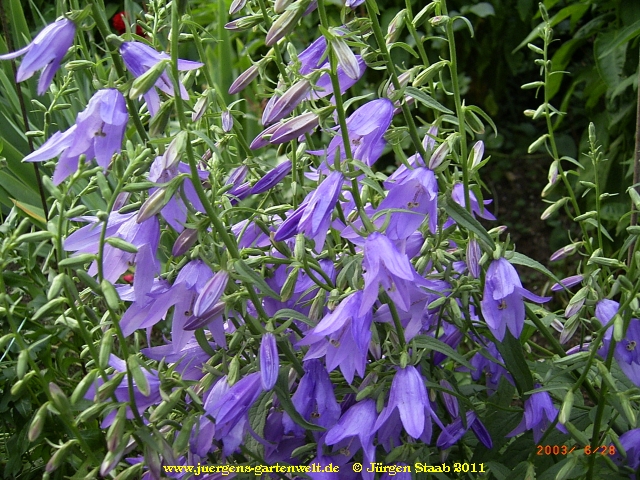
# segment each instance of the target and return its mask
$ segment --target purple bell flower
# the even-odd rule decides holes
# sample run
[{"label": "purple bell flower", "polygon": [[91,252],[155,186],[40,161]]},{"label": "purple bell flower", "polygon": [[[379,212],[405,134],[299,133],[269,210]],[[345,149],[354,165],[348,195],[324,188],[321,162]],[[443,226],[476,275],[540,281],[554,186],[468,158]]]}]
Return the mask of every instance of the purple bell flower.
[{"label": "purple bell flower", "polygon": [[371,330],[372,316],[370,310],[363,315],[359,315],[359,310],[363,294],[360,290],[344,299],[333,312],[326,316],[312,329],[308,331],[298,345],[312,345],[304,359],[319,358],[326,355],[327,370],[331,371],[339,366],[347,382],[351,384],[356,370],[360,377],[364,377],[368,350],[372,334]]},{"label": "purple bell flower", "polygon": [[619,441],[626,454],[626,461],[624,461],[619,457],[616,459],[618,464],[627,465],[636,472],[640,467],[640,429],[634,429],[626,432],[619,437]]},{"label": "purple bell flower", "polygon": [[[159,52],[144,43],[132,41],[133,42],[124,42],[120,47],[120,53],[127,68],[135,77],[139,77],[163,60],[170,60],[171,58],[168,54]],[[142,95],[147,104],[151,116],[155,116],[159,109],[160,105],[160,99],[158,93],[152,88]],[[155,83],[155,87],[161,90],[168,95],[172,96],[175,95],[173,85],[166,71],[163,72]],[[196,69],[202,67],[203,63],[179,59],[177,67],[179,71],[187,71]],[[182,99],[188,100],[189,96],[184,86],[180,83],[180,95]]]},{"label": "purple bell flower", "polygon": [[[387,99],[377,99],[363,105],[347,118],[346,122],[353,158],[361,161],[370,166],[380,157],[385,145],[384,134],[390,125],[393,117],[393,103]],[[338,133],[331,141],[326,151],[312,151],[308,153],[327,156],[320,168],[324,170],[328,169],[328,165],[332,163],[338,149],[342,160],[346,158],[342,134]]]},{"label": "purple bell flower", "polygon": [[548,301],[552,297],[541,297],[523,288],[517,272],[513,266],[504,258],[500,258],[491,263],[486,274],[484,291],[481,306],[482,314],[489,328],[497,340],[503,341],[507,327],[514,337],[519,338],[523,328],[525,316],[524,298],[540,303]]},{"label": "purple bell flower", "polygon": [[[482,206],[472,190],[470,190],[469,193],[472,214],[486,220],[496,220],[495,216],[485,209],[484,205],[490,204],[493,200],[485,200]],[[452,197],[454,201],[463,207],[466,207],[463,183],[458,183],[454,185],[452,192]]]},{"label": "purple bell flower", "polygon": [[338,444],[339,449],[344,442],[349,458],[354,455],[361,447],[363,451],[365,460],[363,463],[368,464],[375,461],[375,448],[373,444],[373,440],[377,415],[375,401],[371,399],[365,399],[350,407],[341,417],[338,421],[327,433],[324,439],[325,445],[334,445]]},{"label": "purple bell flower", "polygon": [[298,233],[303,233],[315,241],[315,251],[321,253],[331,221],[331,216],[338,199],[344,179],[342,173],[334,171],[330,173],[314,191],[310,192],[303,202],[280,227],[273,238],[277,241],[282,241]]},{"label": "purple bell flower", "polygon": [[390,214],[390,220],[386,230],[386,235],[392,240],[405,240],[416,231],[424,220],[426,214],[428,218],[429,231],[435,234],[437,226],[437,209],[438,186],[434,172],[422,166],[413,170],[403,179],[391,187],[387,196],[379,205],[377,213],[388,209],[399,209],[408,211],[395,211]]},{"label": "purple bell flower", "polygon": [[484,426],[473,411],[467,411],[466,416],[466,427],[464,426],[461,418],[456,419],[442,431],[437,440],[437,447],[441,449],[448,449],[457,443],[470,428],[485,447],[491,449],[493,445],[490,435]]},{"label": "purple bell flower", "polygon": [[373,428],[375,432],[379,429],[393,416],[397,409],[403,426],[408,435],[416,439],[421,439],[428,444],[431,438],[432,428],[431,420],[435,418],[439,425],[440,422],[432,411],[423,377],[414,366],[409,365],[403,369],[398,369],[392,382],[387,406],[383,409]]},{"label": "purple bell flower", "polygon": [[[534,442],[538,444],[545,431],[558,415],[558,410],[553,404],[551,397],[547,391],[533,393],[525,402],[524,416],[520,424],[511,432],[506,437],[512,437],[523,433],[528,430],[533,430]],[[562,424],[556,423],[556,428],[563,433],[568,434],[567,430]]]},{"label": "purple bell flower", "polygon": [[290,173],[292,166],[291,160],[286,160],[274,168],[260,179],[252,188],[250,192],[252,194],[260,194],[272,188],[279,183]]},{"label": "purple bell flower", "polygon": [[124,97],[117,89],[105,89],[97,91],[89,102],[85,110],[78,114],[76,124],[63,133],[57,132],[38,149],[23,159],[25,162],[39,162],[60,156],[53,177],[53,184],[58,185],[78,169],[79,156],[85,155],[88,160],[95,158],[99,166],[106,170],[114,154],[120,150],[128,119],[128,115]]},{"label": "purple bell flower", "polygon": [[[299,383],[296,391],[292,396],[293,405],[303,418],[308,421],[326,428],[331,428],[337,421],[340,416],[340,407],[335,399],[334,387],[325,368],[318,359],[304,361],[303,368],[305,373]],[[297,435],[304,435],[304,429],[297,424],[285,413],[283,417],[284,432],[293,432]]]},{"label": "purple bell flower", "polygon": [[75,24],[67,18],[63,18],[44,28],[30,44],[20,50],[0,56],[0,60],[10,60],[25,55],[16,75],[16,82],[21,82],[32,77],[37,70],[42,70],[37,89],[38,95],[43,95],[50,85],[55,74],[59,68],[63,58],[73,43],[76,30]]},{"label": "purple bell flower", "polygon": [[364,248],[363,274],[365,285],[362,303],[358,315],[363,315],[371,308],[378,298],[378,289],[381,284],[387,293],[399,308],[406,312],[410,310],[411,304],[410,293],[414,284],[429,286],[428,282],[419,276],[410,262],[406,254],[401,254],[387,237],[375,231],[367,238]]}]

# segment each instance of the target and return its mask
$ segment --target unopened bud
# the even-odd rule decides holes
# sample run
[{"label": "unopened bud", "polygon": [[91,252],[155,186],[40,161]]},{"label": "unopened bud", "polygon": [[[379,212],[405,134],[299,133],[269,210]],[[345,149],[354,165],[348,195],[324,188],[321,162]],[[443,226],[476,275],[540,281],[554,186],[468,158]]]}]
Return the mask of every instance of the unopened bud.
[{"label": "unopened bud", "polygon": [[207,105],[208,101],[208,95],[203,95],[196,101],[192,115],[192,122],[198,121],[203,115],[206,110]]},{"label": "unopened bud", "polygon": [[449,22],[451,18],[445,15],[439,15],[441,16],[436,16],[432,17],[429,21],[430,23],[433,27],[442,26]]},{"label": "unopened bud", "polygon": [[120,441],[123,440],[124,429],[126,422],[126,406],[121,406],[118,411],[113,422],[109,427],[106,437],[108,451],[113,452],[117,451],[117,450],[120,445]]},{"label": "unopened bud", "polygon": [[225,110],[226,111],[223,111],[221,115],[222,123],[222,127],[224,132],[229,132],[232,130],[234,122],[233,117],[229,111]]},{"label": "unopened bud", "polygon": [[165,71],[170,60],[164,59],[155,64],[143,74],[136,78],[133,82],[129,92],[129,98],[135,99],[143,95],[156,85],[156,83],[160,77]]},{"label": "unopened bud", "polygon": [[232,21],[225,24],[224,29],[231,31],[242,31],[250,29],[264,21],[264,17],[261,15],[251,15],[249,16],[243,17]]},{"label": "unopened bud", "polygon": [[293,9],[286,10],[274,21],[265,38],[265,44],[268,46],[272,46],[286,35],[291,32],[297,23],[302,14],[301,8],[291,8]]},{"label": "unopened bud", "polygon": [[259,64],[255,64],[250,67],[241,74],[232,84],[229,88],[228,93],[231,95],[238,93],[248,86],[259,74]]},{"label": "unopened bud", "polygon": [[573,255],[582,244],[582,242],[577,242],[565,246],[559,249],[551,255],[550,260],[552,261],[556,261],[567,257]]},{"label": "unopened bud", "polygon": [[47,408],[50,402],[45,402],[38,410],[34,416],[29,429],[28,434],[28,438],[30,442],[34,442],[41,434],[46,421],[47,413]]},{"label": "unopened bud", "polygon": [[331,40],[330,44],[337,57],[339,65],[340,65],[347,76],[356,81],[360,76],[360,65],[355,55],[342,37],[336,37]]},{"label": "unopened bud", "polygon": [[194,245],[198,238],[198,230],[192,229],[184,229],[181,233],[176,240],[172,249],[172,256],[176,257],[180,256],[184,254]]},{"label": "unopened bud", "polygon": [[169,169],[175,166],[179,163],[181,155],[185,148],[188,138],[188,133],[185,131],[180,131],[176,136],[169,145],[162,158],[161,166],[163,170]]},{"label": "unopened bud", "polygon": [[285,11],[288,6],[294,1],[292,0],[275,0],[273,8],[274,8],[275,13],[279,14]]},{"label": "unopened bud", "polygon": [[281,124],[277,124],[278,128],[274,130],[273,134],[269,140],[270,144],[281,144],[299,137],[314,130],[319,124],[319,117],[314,113],[308,112],[293,118]]},{"label": "unopened bud", "polygon": [[53,382],[49,382],[49,389],[50,394],[54,407],[64,416],[70,416],[71,412],[70,404],[68,399],[62,390],[58,385]]},{"label": "unopened bud", "polygon": [[233,15],[240,11],[246,4],[247,0],[233,0],[233,1],[230,6],[229,13],[229,15]]},{"label": "unopened bud", "polygon": [[169,199],[165,199],[166,190],[163,188],[159,188],[146,200],[140,209],[135,222],[139,224],[159,213],[165,206]]},{"label": "unopened bud", "polygon": [[483,141],[478,141],[473,145],[471,155],[471,168],[474,169],[478,167],[482,160],[484,153],[484,145]]},{"label": "unopened bud", "polygon": [[561,208],[566,204],[569,199],[568,197],[563,197],[563,198],[552,204],[543,212],[541,216],[541,220],[545,220],[549,218],[550,216]]},{"label": "unopened bud", "polygon": [[294,292],[298,277],[299,272],[299,268],[294,268],[289,274],[286,279],[281,290],[281,301],[284,302],[288,301],[290,299]]},{"label": "unopened bud", "polygon": [[570,389],[565,396],[558,419],[559,424],[564,424],[570,420],[571,411],[573,406],[574,396],[573,390]]},{"label": "unopened bud", "polygon": [[259,355],[261,380],[262,386],[265,391],[271,390],[275,385],[278,377],[279,365],[279,359],[275,336],[270,332],[264,333],[260,348]]},{"label": "unopened bud", "polygon": [[443,60],[435,63],[431,65],[422,71],[414,80],[412,84],[415,87],[419,87],[426,84],[433,78],[447,65],[448,61]]},{"label": "unopened bud", "polygon": [[70,448],[71,447],[78,442],[76,439],[71,439],[61,446],[51,457],[45,466],[45,470],[47,473],[51,473],[60,467],[67,456]]},{"label": "unopened bud", "polygon": [[388,45],[398,40],[403,29],[405,24],[406,10],[402,10],[396,14],[396,15],[389,24],[387,31],[387,35],[385,40]]},{"label": "unopened bud", "polygon": [[311,83],[307,80],[300,80],[293,85],[280,97],[272,103],[272,107],[269,109],[265,109],[262,119],[263,125],[268,125],[283,118],[293,111],[300,102],[308,95],[311,90]]},{"label": "unopened bud", "polygon": [[441,144],[438,147],[432,155],[429,161],[428,165],[429,169],[434,170],[443,162],[449,152],[449,143],[446,141]]}]

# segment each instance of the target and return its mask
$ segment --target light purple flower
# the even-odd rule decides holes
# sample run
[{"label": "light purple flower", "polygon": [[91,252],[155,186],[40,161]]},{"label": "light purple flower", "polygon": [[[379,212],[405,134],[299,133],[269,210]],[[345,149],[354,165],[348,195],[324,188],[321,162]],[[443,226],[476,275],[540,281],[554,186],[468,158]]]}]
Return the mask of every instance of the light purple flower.
[{"label": "light purple flower", "polygon": [[[551,397],[547,391],[533,393],[525,402],[524,412],[524,416],[520,424],[511,432],[506,437],[512,437],[523,433],[528,430],[533,430],[534,442],[537,444],[551,423],[555,420],[558,415],[558,410],[553,404]],[[567,430],[562,424],[556,423],[556,428],[563,433],[568,434]]]},{"label": "light purple flower", "polygon": [[626,454],[625,462],[624,462],[619,454],[616,459],[618,464],[627,465],[636,472],[640,466],[640,429],[633,429],[626,432],[619,437],[619,441]]},{"label": "light purple flower", "polygon": [[420,439],[429,444],[432,431],[431,419],[435,416],[430,405],[423,377],[414,366],[408,365],[407,367],[398,369],[392,382],[387,406],[383,409],[373,427],[374,431],[380,429],[392,416],[397,411],[403,426],[408,435],[416,439]]},{"label": "light purple flower", "polygon": [[311,90],[311,85],[309,81],[305,79],[297,82],[288,88],[282,96],[274,95],[267,104],[263,113],[262,120],[262,124],[266,126],[277,121],[282,119],[293,111],[300,102],[306,98]]},{"label": "light purple flower", "polygon": [[[380,157],[385,145],[384,134],[390,125],[393,117],[393,103],[387,99],[378,99],[366,103],[349,116],[346,121],[352,156],[370,166]],[[332,163],[337,151],[339,150],[341,159],[346,159],[343,137],[339,131],[331,141],[326,151],[313,151],[308,153],[327,156],[320,169],[328,169],[328,165]]]},{"label": "light purple flower", "polygon": [[466,251],[466,262],[469,272],[473,278],[479,278],[480,274],[480,266],[479,262],[482,255],[480,247],[477,240],[473,238],[469,240]]},{"label": "light purple flower", "polygon": [[[120,48],[120,53],[127,68],[135,77],[139,77],[163,60],[170,60],[171,58],[168,54],[159,52],[144,43],[132,41],[123,43]],[[160,99],[158,93],[152,88],[143,94],[150,114],[153,116],[158,112],[160,105]],[[171,96],[175,95],[173,85],[166,71],[163,72],[155,83],[155,87],[167,94]],[[187,71],[196,69],[202,67],[203,63],[179,59],[177,67],[179,71]],[[184,86],[180,83],[180,95],[182,99],[188,100],[189,96]]]},{"label": "light purple flower", "polygon": [[292,166],[291,160],[286,160],[274,168],[260,179],[252,188],[250,194],[260,194],[272,188],[279,183],[290,173]]},{"label": "light purple flower", "polygon": [[[325,368],[318,359],[304,361],[303,368],[305,373],[299,383],[296,391],[292,396],[293,405],[303,418],[308,421],[326,428],[331,428],[337,421],[340,416],[340,407],[335,399],[334,387]],[[285,413],[283,417],[284,432],[293,432],[298,435],[305,431]]]},{"label": "light purple flower", "polygon": [[[419,228],[427,215],[430,232],[435,234],[437,226],[437,209],[438,186],[434,172],[422,166],[413,170],[405,177],[391,187],[387,196],[380,204],[376,213],[389,209],[395,209],[408,210],[408,212],[396,211],[390,213],[390,219],[385,234],[392,240],[405,240]],[[384,215],[379,218],[384,219]]]},{"label": "light purple flower", "polygon": [[369,344],[372,336],[371,332],[372,316],[370,310],[360,316],[359,312],[363,294],[361,290],[346,297],[331,313],[326,316],[312,329],[308,331],[298,345],[312,345],[304,360],[326,356],[327,369],[331,371],[339,366],[347,382],[351,384],[356,370],[360,377],[364,377]]},{"label": "light purple flower", "polygon": [[514,337],[519,338],[524,325],[525,313],[524,298],[540,303],[548,301],[551,297],[541,297],[523,288],[517,272],[513,266],[504,258],[500,258],[491,263],[486,274],[484,291],[481,306],[482,314],[489,328],[497,340],[503,341],[507,327]]},{"label": "light purple flower", "polygon": [[0,60],[9,60],[25,54],[25,56],[17,72],[16,82],[21,82],[32,77],[37,70],[42,70],[37,91],[38,95],[43,95],[50,85],[56,72],[59,68],[63,58],[73,43],[76,30],[76,26],[71,20],[63,18],[45,27],[30,44],[20,50],[0,56]]},{"label": "light purple flower", "polygon": [[299,137],[304,134],[312,132],[319,124],[319,119],[317,115],[311,112],[307,112],[277,125],[279,126],[274,130],[269,142],[274,145],[284,143]]},{"label": "light purple flower", "polygon": [[25,162],[39,162],[60,156],[53,177],[53,182],[56,186],[77,170],[80,155],[85,155],[88,160],[95,158],[99,166],[106,170],[114,154],[120,150],[128,119],[128,115],[124,97],[117,89],[105,89],[97,91],[89,102],[85,110],[78,114],[76,124],[63,133],[57,132],[38,149],[23,159]]},{"label": "light purple flower", "polygon": [[[349,445],[348,452],[350,458],[362,446],[366,465],[375,460],[375,448],[373,444],[373,440],[377,415],[375,401],[371,399],[365,399],[350,407],[341,417],[338,421],[327,433],[324,439],[325,445],[334,445],[338,444],[338,448],[344,443]],[[349,442],[344,442],[349,439]]]},{"label": "light purple flower", "polygon": [[[285,221],[278,230],[274,238],[277,242],[291,237],[296,233],[303,233],[315,241],[315,251],[321,253],[331,221],[332,213],[337,202],[344,179],[341,172],[334,171],[329,174],[315,190],[309,193],[303,202],[291,216],[292,220]],[[295,221],[297,228],[292,228]]]},{"label": "light purple flower", "polygon": [[367,238],[364,248],[363,274],[365,285],[361,307],[358,315],[364,315],[373,305],[377,299],[380,284],[398,307],[404,311],[409,311],[411,304],[410,298],[411,284],[423,284],[427,286],[428,282],[419,276],[410,262],[406,254],[401,254],[387,237],[375,231]]},{"label": "light purple flower", "polygon": [[462,418],[457,418],[440,433],[436,444],[439,449],[448,449],[457,443],[470,428],[471,428],[476,436],[486,448],[491,449],[493,445],[491,437],[486,428],[478,418],[474,411],[467,411],[466,416],[466,427],[463,425]]},{"label": "light purple flower", "polygon": [[261,380],[263,390],[267,391],[272,389],[275,385],[278,377],[279,365],[278,351],[277,349],[275,336],[271,332],[267,332],[263,336],[259,351]]},{"label": "light purple flower", "polygon": [[[473,215],[488,220],[496,220],[496,217],[487,210],[484,205],[490,204],[493,200],[485,200],[481,206],[474,192],[470,189],[469,194],[471,206],[471,211]],[[454,185],[452,192],[452,197],[454,201],[463,207],[466,207],[466,204],[463,184],[459,183]]]}]

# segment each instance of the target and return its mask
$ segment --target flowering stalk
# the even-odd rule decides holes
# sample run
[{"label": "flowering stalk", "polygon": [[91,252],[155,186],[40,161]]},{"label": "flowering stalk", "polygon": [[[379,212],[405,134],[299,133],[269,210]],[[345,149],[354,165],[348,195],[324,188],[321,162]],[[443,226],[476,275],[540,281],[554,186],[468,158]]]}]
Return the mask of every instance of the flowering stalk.
[{"label": "flowering stalk", "polygon": [[[199,176],[191,142],[188,134],[186,144],[187,157],[191,172],[193,185],[200,200],[215,230],[222,239],[231,257],[236,260],[241,260],[237,245],[229,234],[203,189]],[[179,39],[180,29],[178,6],[174,1],[171,10],[172,35],[171,40],[171,78],[175,91],[179,91],[178,60]],[[266,322],[269,318],[262,306],[261,302],[252,286],[248,282],[244,282],[250,297],[260,317]],[[189,132],[187,126],[183,103],[182,99],[176,97],[175,102],[179,124],[182,131]],[[266,332],[264,328],[259,322],[249,321],[249,327],[254,335]],[[253,318],[248,314],[249,319]]]}]

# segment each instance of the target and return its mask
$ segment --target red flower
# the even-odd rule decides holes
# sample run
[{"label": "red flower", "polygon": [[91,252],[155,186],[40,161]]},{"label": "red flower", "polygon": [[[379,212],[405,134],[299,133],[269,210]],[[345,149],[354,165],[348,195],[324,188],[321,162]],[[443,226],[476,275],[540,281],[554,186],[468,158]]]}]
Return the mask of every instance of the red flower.
[{"label": "red flower", "polygon": [[[125,22],[126,18],[126,14],[123,10],[122,12],[116,13],[112,19],[112,23],[114,28],[118,34],[122,34],[126,32],[126,27]],[[136,34],[140,36],[144,35],[142,28],[138,25],[136,25]]]}]

